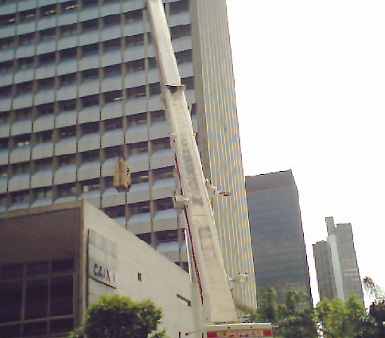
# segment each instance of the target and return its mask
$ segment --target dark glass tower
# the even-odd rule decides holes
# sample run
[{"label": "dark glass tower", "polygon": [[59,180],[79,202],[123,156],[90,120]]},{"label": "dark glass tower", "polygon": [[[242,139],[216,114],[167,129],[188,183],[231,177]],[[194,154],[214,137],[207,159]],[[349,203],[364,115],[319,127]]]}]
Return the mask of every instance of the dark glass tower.
[{"label": "dark glass tower", "polygon": [[254,265],[257,294],[264,288],[273,287],[277,290],[278,300],[282,302],[286,291],[291,288],[303,291],[311,302],[311,294],[309,273],[299,203],[298,191],[291,170],[259,175],[246,177],[246,186],[254,261]]}]

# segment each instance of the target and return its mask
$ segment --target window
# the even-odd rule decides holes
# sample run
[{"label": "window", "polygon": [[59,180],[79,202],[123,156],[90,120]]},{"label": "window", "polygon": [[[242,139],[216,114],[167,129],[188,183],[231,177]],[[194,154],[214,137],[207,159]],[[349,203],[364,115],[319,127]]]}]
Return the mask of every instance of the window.
[{"label": "window", "polygon": [[188,11],[189,7],[189,4],[187,0],[181,0],[183,1],[171,2],[170,5],[170,14],[175,14],[179,13],[183,11]]},{"label": "window", "polygon": [[21,23],[24,22],[28,21],[33,20],[36,18],[36,12],[33,8],[33,10],[26,11],[21,13],[20,16]]},{"label": "window", "polygon": [[147,122],[147,113],[139,113],[139,114],[127,116],[127,122],[129,127],[132,126],[140,124],[146,124]]},{"label": "window", "polygon": [[76,35],[77,33],[77,26],[78,25],[75,24],[71,25],[65,26],[61,28],[61,33],[63,37],[66,36]]},{"label": "window", "polygon": [[171,149],[170,140],[167,136],[167,138],[159,139],[155,139],[157,140],[152,141],[152,151],[154,152],[160,150],[167,149]]},{"label": "window", "polygon": [[4,26],[8,25],[15,24],[16,20],[16,18],[15,14],[11,14],[9,15],[5,15],[0,17],[0,26]]},{"label": "window", "polygon": [[39,116],[49,115],[54,113],[54,106],[51,102],[50,104],[40,105],[42,106],[37,106],[38,117]]},{"label": "window", "polygon": [[76,74],[67,74],[60,77],[61,85],[62,87],[67,86],[75,85],[76,86],[77,79],[76,78]]},{"label": "window", "polygon": [[8,112],[4,112],[0,113],[0,124],[3,123],[9,122],[9,116],[10,116]]},{"label": "window", "polygon": [[116,206],[108,208],[105,208],[104,211],[108,217],[113,218],[125,217],[125,206],[123,205],[119,205],[121,206]]},{"label": "window", "polygon": [[76,10],[78,5],[77,6],[77,1],[68,1],[70,2],[63,3],[62,6],[62,14],[66,14],[67,12],[71,12]]},{"label": "window", "polygon": [[95,162],[99,162],[99,150],[92,150],[94,151],[90,151],[82,153],[82,163],[88,163]]},{"label": "window", "polygon": [[41,132],[36,134],[36,139],[37,143],[41,143],[48,142],[52,141],[52,131],[44,131],[46,132]]},{"label": "window", "polygon": [[[37,171],[47,169],[51,169],[52,167],[52,159],[50,158],[45,158],[47,159],[42,159],[35,162],[36,168]],[[49,133],[51,133],[50,131]]]},{"label": "window", "polygon": [[16,88],[17,95],[31,94],[33,89],[33,85],[32,82],[25,82],[27,83],[22,83],[17,85]]},{"label": "window", "polygon": [[151,245],[151,234],[149,233],[144,233],[142,234],[137,234],[137,237],[143,241]]},{"label": "window", "polygon": [[133,61],[127,63],[127,67],[126,69],[127,73],[135,72],[136,71],[144,70],[145,68],[145,64],[144,59],[142,59]]},{"label": "window", "polygon": [[[73,311],[74,299],[74,263],[73,259],[63,259],[63,260],[36,262],[21,264],[4,265],[0,267],[0,308],[7,308],[7,311],[0,311],[0,319],[2,336],[9,337],[50,336],[57,333],[65,334],[72,330],[74,326],[73,319],[74,315]],[[23,325],[23,335],[20,334],[20,329]]]},{"label": "window", "polygon": [[76,196],[76,189],[75,184],[64,184],[62,185],[56,186],[57,188],[57,196],[59,197],[63,197]]},{"label": "window", "polygon": [[8,169],[7,165],[2,165],[4,166],[0,166],[0,177],[3,177],[8,175]]},{"label": "window", "polygon": [[76,160],[75,156],[73,155],[63,155],[65,156],[60,156],[58,159],[59,167],[65,166],[73,164],[75,164]]},{"label": "window", "polygon": [[127,96],[130,99],[135,98],[146,97],[146,86],[141,86],[133,88],[127,89],[126,88]]},{"label": "window", "polygon": [[131,177],[131,183],[134,184],[148,182],[148,171],[140,171],[142,172],[137,172],[132,174]]},{"label": "window", "polygon": [[73,48],[62,50],[60,53],[60,60],[61,62],[65,62],[72,59],[76,58],[76,47],[73,47]]},{"label": "window", "polygon": [[47,79],[39,80],[38,85],[39,90],[50,90],[54,89],[55,83],[54,78],[49,78]]},{"label": "window", "polygon": [[35,198],[39,199],[48,198],[52,197],[52,190],[49,186],[48,188],[42,188],[36,189],[34,190]]},{"label": "window", "polygon": [[170,166],[170,167],[161,168],[153,171],[154,182],[155,181],[162,179],[165,179],[174,177],[174,166]]},{"label": "window", "polygon": [[44,65],[50,64],[51,63],[55,63],[55,52],[51,52],[51,53],[44,54],[40,56],[40,63]]},{"label": "window", "polygon": [[14,46],[14,39],[12,38],[8,38],[4,39],[0,39],[0,50],[9,48],[10,47]]},{"label": "window", "polygon": [[82,127],[82,132],[84,136],[84,134],[99,133],[99,122],[94,122],[92,123],[83,124]]},{"label": "window", "polygon": [[41,10],[41,14],[43,17],[47,17],[53,15],[57,14],[56,13],[56,6],[54,5],[50,6],[42,7]]},{"label": "window", "polygon": [[56,34],[56,32],[55,28],[51,28],[53,29],[49,29],[47,30],[41,31],[40,36],[41,36],[41,40],[46,40],[50,39],[55,38]]},{"label": "window", "polygon": [[10,72],[12,72],[13,68],[13,62],[11,61],[7,62],[5,62],[0,65],[0,74]]},{"label": "window", "polygon": [[136,11],[132,11],[125,13],[125,22],[128,23],[132,22],[136,20],[141,20],[142,18],[142,11],[140,10],[134,10]]},{"label": "window", "polygon": [[16,192],[11,195],[12,203],[22,203],[29,202],[29,194],[28,190],[24,190],[26,191],[20,191]]},{"label": "window", "polygon": [[119,91],[108,92],[104,94],[105,99],[105,103],[109,103],[113,102],[120,101],[123,99],[122,91],[121,90],[117,90]]},{"label": "window", "polygon": [[176,59],[178,64],[181,64],[187,62],[192,62],[192,51],[190,50],[186,50],[181,52],[176,53]]},{"label": "window", "polygon": [[28,146],[30,143],[30,135],[21,135],[14,138],[14,139],[16,147],[21,147]]},{"label": "window", "polygon": [[131,215],[147,213],[151,210],[150,209],[149,202],[147,201],[145,202],[141,202],[134,205],[130,205],[130,213]]},{"label": "window", "polygon": [[65,101],[61,102],[61,110],[62,112],[69,111],[76,111],[76,100],[71,100],[69,101]]},{"label": "window", "polygon": [[105,130],[108,131],[113,130],[122,129],[122,119],[120,118],[117,118],[115,119],[106,120],[105,123]]},{"label": "window", "polygon": [[191,28],[189,24],[188,25],[184,25],[172,27],[170,29],[171,36],[172,40],[185,36],[190,36],[191,34]]},{"label": "window", "polygon": [[61,139],[64,138],[66,138],[76,136],[76,127],[72,126],[70,127],[66,127],[58,129],[59,135]]},{"label": "window", "polygon": [[83,33],[85,33],[91,31],[97,30],[98,28],[99,22],[98,24],[98,19],[92,19],[94,20],[90,20],[83,22],[82,26],[83,28]]},{"label": "window", "polygon": [[8,139],[6,138],[2,139],[0,139],[0,149],[8,149]]},{"label": "window", "polygon": [[155,111],[151,112],[151,123],[162,122],[166,120],[165,113],[163,110],[157,110],[159,111]]},{"label": "window", "polygon": [[98,80],[99,76],[98,71],[98,69],[90,69],[82,72],[83,80],[86,81],[94,80]]},{"label": "window", "polygon": [[155,201],[155,204],[156,210],[164,210],[173,209],[173,202],[171,197],[166,198],[160,199]]},{"label": "window", "polygon": [[178,241],[178,231],[176,230],[170,230],[166,231],[156,232],[157,243],[164,243],[174,241]]},{"label": "window", "polygon": [[13,169],[12,171],[14,175],[20,174],[29,173],[29,162],[23,162],[21,163],[15,164],[13,165]]},{"label": "window", "polygon": [[94,96],[89,96],[82,99],[82,103],[84,108],[90,107],[93,106],[98,106],[99,104],[99,96],[97,95],[92,95]]},{"label": "window", "polygon": [[119,38],[116,39],[107,41],[104,43],[104,47],[105,53],[113,51],[119,51],[121,48],[121,39]]},{"label": "window", "polygon": [[108,77],[121,76],[122,74],[121,65],[119,64],[120,65],[115,65],[107,67],[106,66],[104,70],[105,72],[105,77],[108,78]]},{"label": "window", "polygon": [[126,37],[126,46],[136,46],[143,45],[144,43],[144,34],[137,34],[139,35],[130,36]]},{"label": "window", "polygon": [[136,154],[148,152],[148,146],[147,142],[142,142],[132,145],[130,145],[130,154]]},{"label": "window", "polygon": [[98,55],[98,44],[96,43],[97,44],[88,45],[83,47],[82,49],[83,57],[93,56],[94,55]]},{"label": "window", "polygon": [[19,68],[19,69],[23,69],[30,68],[32,69],[34,64],[34,59],[33,57],[29,57],[27,58],[23,58],[18,60]]},{"label": "window", "polygon": [[103,18],[103,21],[105,25],[119,25],[120,23],[120,15],[110,15]]},{"label": "window", "polygon": [[82,182],[82,192],[89,192],[93,191],[100,190],[100,181],[98,177],[97,179],[96,179],[85,181]]},{"label": "window", "polygon": [[19,39],[21,47],[22,46],[32,45],[34,44],[35,34],[36,33],[29,33],[31,34],[22,35]]}]

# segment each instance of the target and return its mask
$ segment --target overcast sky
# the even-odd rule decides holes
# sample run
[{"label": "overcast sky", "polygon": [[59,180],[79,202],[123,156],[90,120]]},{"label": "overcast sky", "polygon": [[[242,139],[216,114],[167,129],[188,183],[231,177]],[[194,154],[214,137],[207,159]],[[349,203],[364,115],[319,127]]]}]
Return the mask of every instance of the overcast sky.
[{"label": "overcast sky", "polygon": [[385,117],[385,1],[299,0],[227,0],[236,87],[237,102],[245,175],[254,175],[283,170],[292,169],[298,188],[314,299],[319,300],[311,244],[327,238],[324,217],[333,216],[336,223],[351,223],[361,276],[370,276],[385,290],[385,196]]}]

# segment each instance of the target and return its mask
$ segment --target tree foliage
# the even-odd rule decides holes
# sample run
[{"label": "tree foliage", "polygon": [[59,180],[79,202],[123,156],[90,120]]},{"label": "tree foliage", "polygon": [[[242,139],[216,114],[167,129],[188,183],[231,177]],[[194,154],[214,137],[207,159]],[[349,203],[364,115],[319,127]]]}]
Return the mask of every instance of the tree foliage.
[{"label": "tree foliage", "polygon": [[333,300],[324,299],[317,304],[316,311],[319,320],[321,324],[322,331],[325,338],[338,338],[342,337],[347,338],[351,338],[362,337],[363,329],[362,318],[365,318],[365,308],[362,302],[358,300],[356,295],[350,295],[345,301],[335,297]]},{"label": "tree foliage", "polygon": [[164,332],[156,332],[158,325],[162,316],[162,310],[149,300],[145,300],[140,302],[136,302],[127,297],[113,294],[115,295],[104,295],[89,307],[84,323],[81,327],[71,333],[70,338],[82,338],[80,337],[97,338],[101,337],[108,338],[141,338],[148,337],[151,333],[155,332],[152,337],[165,337]]},{"label": "tree foliage", "polygon": [[273,324],[274,330],[274,336],[284,337],[288,338],[299,337],[317,338],[317,327],[313,309],[309,304],[309,302],[301,292],[294,290],[290,290],[286,293],[285,302],[283,303],[278,303],[275,288],[267,288],[269,289],[262,290],[258,299],[258,308],[253,310],[246,308],[240,308],[246,315],[246,322],[269,322]]}]

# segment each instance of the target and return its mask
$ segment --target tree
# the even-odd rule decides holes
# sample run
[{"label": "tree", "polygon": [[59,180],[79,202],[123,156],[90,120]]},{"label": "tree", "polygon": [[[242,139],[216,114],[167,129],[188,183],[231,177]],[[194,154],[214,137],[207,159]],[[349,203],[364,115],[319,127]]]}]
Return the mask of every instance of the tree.
[{"label": "tree", "polygon": [[365,331],[366,337],[385,337],[385,328],[384,324],[385,320],[385,296],[384,292],[381,287],[376,284],[371,277],[367,276],[362,280],[364,289],[369,296],[373,301],[369,308],[369,316],[366,317],[364,322],[365,326]]},{"label": "tree", "polygon": [[321,324],[322,331],[325,338],[350,338],[361,337],[363,330],[362,319],[365,315],[365,309],[363,303],[358,300],[356,295],[350,295],[345,301],[338,298],[335,298],[331,301],[325,298],[318,303],[316,307],[316,313]]},{"label": "tree", "polygon": [[277,319],[277,313],[278,307],[277,298],[277,294],[275,289],[271,287],[271,288],[261,290],[260,296],[258,299],[258,307],[256,313],[256,319],[260,321],[275,323]]},{"label": "tree", "polygon": [[318,337],[317,330],[317,323],[316,321],[313,307],[309,305],[309,301],[303,292],[291,289],[286,292],[284,304],[280,304],[277,325],[277,336],[290,338],[293,337],[303,337],[314,338]]},{"label": "tree", "polygon": [[[108,338],[141,338],[148,337],[150,333],[154,332],[157,328],[162,316],[162,310],[149,300],[145,300],[141,302],[136,302],[127,297],[114,294],[115,295],[104,295],[89,307],[84,323],[81,327],[71,333],[70,338],[82,338],[80,337],[97,338],[101,337]],[[160,332],[156,332],[151,337],[165,337],[164,331]]]},{"label": "tree", "polygon": [[251,309],[244,306],[238,306],[238,309],[245,313],[247,322],[269,322],[273,324],[274,336],[284,337],[288,338],[299,337],[317,338],[317,326],[313,308],[309,306],[309,302],[306,298],[303,293],[295,290],[290,290],[285,294],[285,303],[278,303],[275,288],[262,289],[258,298],[258,309]]}]

